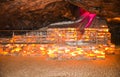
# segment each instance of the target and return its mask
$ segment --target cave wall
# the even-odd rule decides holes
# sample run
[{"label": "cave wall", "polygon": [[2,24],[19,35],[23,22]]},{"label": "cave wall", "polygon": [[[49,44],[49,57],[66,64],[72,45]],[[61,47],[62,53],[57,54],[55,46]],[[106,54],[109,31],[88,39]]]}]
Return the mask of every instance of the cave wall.
[{"label": "cave wall", "polygon": [[76,14],[77,11],[78,13],[78,6],[84,9],[93,13],[96,13],[98,16],[107,18],[108,17],[112,18],[113,17],[120,16],[120,6],[119,8],[120,1],[118,0],[0,0],[0,29],[33,29],[33,28],[37,29],[45,26],[49,24],[54,22],[58,22],[68,20],[74,20],[78,18],[76,17],[80,15]]},{"label": "cave wall", "polygon": [[14,0],[4,1],[2,0],[0,4],[0,29],[6,29],[4,30],[9,29],[37,29],[45,26],[49,24],[54,22],[58,22],[68,20],[75,20],[76,17],[73,10],[77,6],[74,6],[70,4],[69,3],[62,0],[43,0],[45,1],[41,0]]},{"label": "cave wall", "polygon": [[73,4],[77,6],[81,7],[87,10],[88,11],[93,12],[91,13],[96,13],[98,15],[102,17],[104,16],[105,17],[113,17],[120,16],[120,9],[119,11],[120,8],[119,3],[120,5],[120,0],[66,0]]},{"label": "cave wall", "polygon": [[[84,9],[93,13],[95,13],[99,16],[106,19],[109,18],[120,17],[120,8],[119,3],[120,5],[120,0],[0,0],[0,30],[15,29],[38,29],[42,27],[44,27],[50,24],[51,23],[58,22],[62,21],[75,20],[77,19],[79,15],[78,12],[78,7],[80,7]],[[112,42],[116,44],[120,44],[120,42],[115,40],[119,40],[120,38],[120,21],[116,22],[117,21],[112,21],[108,22],[108,23],[110,30],[110,31],[112,35]]]}]

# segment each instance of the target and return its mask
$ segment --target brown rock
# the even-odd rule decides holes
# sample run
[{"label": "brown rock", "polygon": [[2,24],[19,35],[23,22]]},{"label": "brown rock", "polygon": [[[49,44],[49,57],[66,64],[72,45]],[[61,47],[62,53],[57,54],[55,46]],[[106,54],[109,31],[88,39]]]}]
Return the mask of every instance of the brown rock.
[{"label": "brown rock", "polygon": [[13,1],[9,0],[11,1],[7,1],[0,3],[1,7],[0,5],[0,29],[37,29],[45,26],[51,23],[56,22],[67,20],[74,20],[75,18],[75,16],[73,12],[74,12],[72,8],[77,7],[75,6],[74,6],[69,3],[62,0],[34,0],[35,1],[31,0],[11,0]]},{"label": "brown rock", "polygon": [[120,16],[120,8],[119,3],[120,5],[120,0],[68,0],[69,2],[75,5],[83,8],[87,10],[88,11],[95,13],[100,16],[105,17],[115,17]]},{"label": "brown rock", "polygon": [[111,17],[109,18],[115,17],[119,17],[120,15],[120,10],[119,3],[120,5],[120,0],[0,0],[0,29],[37,29],[46,26],[51,23],[63,21],[68,20],[75,20],[79,16],[77,12],[77,14],[75,13],[79,10],[78,9],[77,5],[78,6],[85,9],[86,10],[96,14],[102,17]]}]

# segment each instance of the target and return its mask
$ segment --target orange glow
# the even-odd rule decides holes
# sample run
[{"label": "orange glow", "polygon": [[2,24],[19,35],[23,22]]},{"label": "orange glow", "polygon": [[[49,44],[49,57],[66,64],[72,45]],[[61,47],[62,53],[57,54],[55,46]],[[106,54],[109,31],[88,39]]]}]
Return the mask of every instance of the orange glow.
[{"label": "orange glow", "polygon": [[120,17],[116,17],[112,18],[107,18],[108,23],[109,22],[114,20],[115,21],[120,21]]},{"label": "orange glow", "polygon": [[76,56],[77,54],[76,55],[73,51],[71,54],[70,52],[71,56]]},{"label": "orange glow", "polygon": [[103,58],[104,60],[105,56],[103,55],[98,55],[97,58]]},{"label": "orange glow", "polygon": [[88,54],[90,57],[94,57],[96,55],[94,54],[90,54],[92,53]]},{"label": "orange glow", "polygon": [[[32,39],[31,36],[26,36],[25,40],[25,44],[15,44],[16,40],[21,41],[20,39],[22,39],[23,42],[23,36],[14,36],[9,42],[12,44],[7,44],[3,46],[1,44],[0,47],[0,55],[13,55],[30,56],[34,55],[47,56],[49,58],[68,58],[66,59],[75,58],[82,58],[80,57],[89,58],[95,58],[104,59],[105,57],[105,52],[111,53],[115,52],[114,51],[115,46],[110,43],[109,43],[110,42],[105,40],[106,38],[109,39],[110,35],[106,26],[102,26],[102,29],[92,28],[86,28],[84,33],[82,36],[81,33],[75,28],[49,28],[47,31],[48,36],[44,35],[45,38],[43,38],[43,36],[36,37],[38,36],[32,36]],[[38,42],[44,42],[44,39],[46,44],[42,43],[38,44],[28,44],[32,42],[33,43],[37,41]],[[110,45],[108,47],[107,43],[108,44]]]}]

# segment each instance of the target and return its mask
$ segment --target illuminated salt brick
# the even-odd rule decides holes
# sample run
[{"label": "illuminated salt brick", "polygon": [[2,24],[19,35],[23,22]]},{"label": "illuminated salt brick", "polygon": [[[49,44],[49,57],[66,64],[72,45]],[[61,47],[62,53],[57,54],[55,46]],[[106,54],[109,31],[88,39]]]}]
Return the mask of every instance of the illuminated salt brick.
[{"label": "illuminated salt brick", "polygon": [[[85,30],[83,34],[81,34],[80,30],[78,30],[75,28],[49,28],[45,31],[31,32],[26,33],[26,35],[22,36],[16,36],[15,33],[13,38],[9,40],[10,43],[14,43],[13,44],[9,44],[5,45],[5,49],[7,49],[1,53],[5,55],[12,53],[10,54],[18,54],[24,56],[36,54],[41,54],[41,56],[46,56],[46,54],[48,58],[64,59],[101,59],[105,58],[105,52],[113,53],[114,49],[114,47],[111,43],[110,40],[110,36],[111,36],[109,32],[108,33],[108,28],[104,26],[101,27],[103,28],[85,28]],[[21,43],[21,42],[26,44],[14,44],[17,43]],[[34,44],[36,43],[39,43],[39,45]],[[27,44],[29,43],[35,43],[33,44]],[[44,44],[45,42],[46,44],[46,45]]]}]

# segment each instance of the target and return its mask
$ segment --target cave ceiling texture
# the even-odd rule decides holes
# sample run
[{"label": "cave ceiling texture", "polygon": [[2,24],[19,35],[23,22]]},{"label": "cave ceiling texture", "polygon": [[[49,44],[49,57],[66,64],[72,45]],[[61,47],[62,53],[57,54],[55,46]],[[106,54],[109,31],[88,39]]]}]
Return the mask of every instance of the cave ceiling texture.
[{"label": "cave ceiling texture", "polygon": [[66,21],[71,20],[75,20],[77,19],[79,14],[78,13],[78,7],[82,8],[93,13],[95,13],[99,16],[106,19],[109,18],[111,18],[120,17],[120,6],[119,8],[120,1],[118,0],[0,0],[0,28],[1,30],[14,29],[37,29],[48,25],[55,22]]}]

